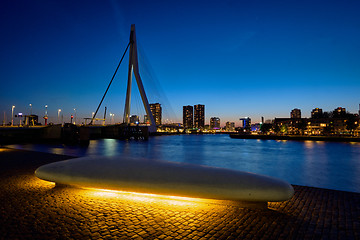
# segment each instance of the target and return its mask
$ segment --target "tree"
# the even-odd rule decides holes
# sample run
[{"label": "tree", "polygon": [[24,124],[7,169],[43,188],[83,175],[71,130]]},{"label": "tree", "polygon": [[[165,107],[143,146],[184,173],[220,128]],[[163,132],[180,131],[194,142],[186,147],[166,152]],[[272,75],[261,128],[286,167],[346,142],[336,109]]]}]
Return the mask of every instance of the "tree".
[{"label": "tree", "polygon": [[271,129],[272,128],[272,124],[268,123],[263,123],[261,126],[260,131],[265,134],[267,134]]},{"label": "tree", "polygon": [[323,112],[323,113],[322,117],[325,118],[332,118],[332,113],[330,112]]},{"label": "tree", "polygon": [[352,135],[353,133],[353,131],[357,128],[357,124],[355,124],[357,121],[356,116],[353,114],[347,114],[346,127],[346,129],[350,131]]},{"label": "tree", "polygon": [[285,133],[285,135],[288,131],[288,127],[284,124],[282,125],[281,125],[280,129],[281,133]]},{"label": "tree", "polygon": [[273,129],[276,134],[278,134],[280,132],[280,128],[278,124],[274,124]]}]

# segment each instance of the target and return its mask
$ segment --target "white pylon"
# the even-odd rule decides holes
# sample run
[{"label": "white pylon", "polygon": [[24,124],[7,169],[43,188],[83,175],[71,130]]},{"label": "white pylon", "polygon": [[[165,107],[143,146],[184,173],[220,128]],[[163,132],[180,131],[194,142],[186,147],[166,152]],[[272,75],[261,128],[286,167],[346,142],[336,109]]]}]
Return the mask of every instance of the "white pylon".
[{"label": "white pylon", "polygon": [[145,92],[139,72],[138,62],[137,47],[135,29],[135,24],[131,24],[130,41],[129,63],[128,76],[128,80],[126,98],[124,116],[124,121],[126,124],[130,124],[130,111],[131,95],[132,77],[133,73],[134,73],[138,87],[142,100],[145,110],[149,120],[150,120],[150,124],[149,131],[152,132],[156,131],[156,126],[152,112],[151,112],[147,97]]}]

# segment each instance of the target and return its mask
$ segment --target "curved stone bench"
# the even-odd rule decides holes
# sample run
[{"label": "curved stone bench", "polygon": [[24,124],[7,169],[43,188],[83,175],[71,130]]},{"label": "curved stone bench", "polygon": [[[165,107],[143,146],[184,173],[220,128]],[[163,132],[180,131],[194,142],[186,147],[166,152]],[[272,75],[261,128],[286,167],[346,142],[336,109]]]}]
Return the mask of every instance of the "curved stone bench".
[{"label": "curved stone bench", "polygon": [[237,201],[252,202],[263,202],[284,201],[290,199],[294,193],[293,187],[288,183],[279,179],[257,174],[220,168],[196,165],[184,163],[160,161],[155,160],[128,158],[96,156],[85,157],[47,164],[38,168],[35,173],[38,178],[64,185],[75,185],[75,186],[96,188],[156,194],[200,198]]}]

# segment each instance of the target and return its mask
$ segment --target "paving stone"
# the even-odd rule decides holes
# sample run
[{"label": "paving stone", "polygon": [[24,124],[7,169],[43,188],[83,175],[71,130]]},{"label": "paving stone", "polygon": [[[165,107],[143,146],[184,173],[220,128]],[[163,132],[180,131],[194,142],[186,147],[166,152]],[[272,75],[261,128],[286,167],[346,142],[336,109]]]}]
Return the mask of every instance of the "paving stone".
[{"label": "paving stone", "polygon": [[119,194],[111,197],[93,191],[66,187],[58,188],[44,181],[37,179],[34,175],[34,171],[38,166],[55,161],[67,159],[71,157],[41,153],[10,150],[0,152],[0,239],[180,239],[359,239],[360,213],[360,193],[354,193],[299,186],[294,186],[295,194],[291,200],[278,203],[269,203],[269,209],[265,210],[248,209],[235,206],[208,203],[189,202],[179,205],[174,204],[170,201],[157,199],[144,201]]}]

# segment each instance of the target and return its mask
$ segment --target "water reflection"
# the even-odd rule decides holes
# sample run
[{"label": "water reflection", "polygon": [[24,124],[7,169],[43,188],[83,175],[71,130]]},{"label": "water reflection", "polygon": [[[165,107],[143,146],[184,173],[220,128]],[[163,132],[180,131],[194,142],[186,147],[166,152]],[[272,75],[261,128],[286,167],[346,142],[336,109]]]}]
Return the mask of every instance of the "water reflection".
[{"label": "water reflection", "polygon": [[315,143],[314,141],[304,141],[304,144],[306,148],[310,149],[314,147]]},{"label": "water reflection", "polygon": [[317,186],[321,186],[322,182],[327,182],[331,181],[329,173],[328,164],[328,152],[325,147],[325,145],[322,145],[317,142],[305,141],[304,161],[304,167],[302,171],[304,179],[303,178],[302,182],[307,181],[317,184]]}]

